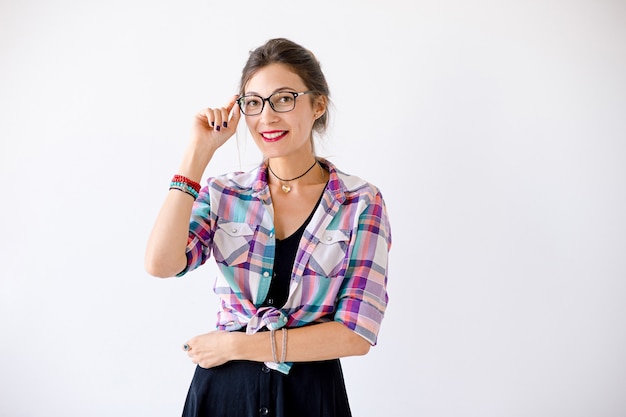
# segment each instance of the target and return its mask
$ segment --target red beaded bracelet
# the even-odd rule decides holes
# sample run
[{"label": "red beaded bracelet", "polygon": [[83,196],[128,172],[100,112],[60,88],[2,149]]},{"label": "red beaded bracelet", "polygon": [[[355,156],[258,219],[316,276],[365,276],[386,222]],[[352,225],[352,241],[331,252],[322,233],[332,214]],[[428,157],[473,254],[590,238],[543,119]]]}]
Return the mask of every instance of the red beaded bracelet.
[{"label": "red beaded bracelet", "polygon": [[174,175],[171,181],[173,183],[182,183],[187,185],[194,189],[198,194],[202,186],[199,183],[192,180],[184,176],[180,175]]}]

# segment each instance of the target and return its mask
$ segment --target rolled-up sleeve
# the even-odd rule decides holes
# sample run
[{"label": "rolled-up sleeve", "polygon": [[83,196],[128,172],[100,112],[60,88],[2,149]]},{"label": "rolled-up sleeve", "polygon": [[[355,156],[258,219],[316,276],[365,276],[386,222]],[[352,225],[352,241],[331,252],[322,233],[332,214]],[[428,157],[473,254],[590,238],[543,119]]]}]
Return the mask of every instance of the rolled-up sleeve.
[{"label": "rolled-up sleeve", "polygon": [[390,226],[385,204],[381,194],[377,192],[374,198],[359,216],[354,244],[342,286],[338,294],[338,302],[334,320],[341,322],[375,346],[380,328],[388,302],[387,285],[388,257],[392,242]]},{"label": "rolled-up sleeve", "polygon": [[201,190],[193,205],[191,214],[188,241],[186,249],[187,265],[177,276],[180,277],[204,264],[211,254],[211,243],[213,239],[214,232],[211,225],[212,221],[211,210],[209,196],[209,187],[205,186]]}]

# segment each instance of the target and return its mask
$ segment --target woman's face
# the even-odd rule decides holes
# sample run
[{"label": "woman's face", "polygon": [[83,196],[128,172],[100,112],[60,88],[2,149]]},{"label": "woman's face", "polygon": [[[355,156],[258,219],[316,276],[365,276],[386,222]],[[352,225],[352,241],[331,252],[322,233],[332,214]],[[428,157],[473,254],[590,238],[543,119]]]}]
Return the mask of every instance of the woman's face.
[{"label": "woman's face", "polygon": [[[311,95],[305,94],[295,98],[295,108],[288,112],[277,112],[272,109],[269,102],[265,102],[261,114],[253,116],[246,116],[246,122],[255,142],[265,157],[270,158],[298,156],[310,156],[312,152],[312,128],[315,120],[323,114],[324,108],[321,99],[312,104]],[[308,90],[300,77],[283,64],[271,64],[258,70],[245,86],[244,95],[254,94],[266,98],[275,93],[284,91],[298,93]]]}]

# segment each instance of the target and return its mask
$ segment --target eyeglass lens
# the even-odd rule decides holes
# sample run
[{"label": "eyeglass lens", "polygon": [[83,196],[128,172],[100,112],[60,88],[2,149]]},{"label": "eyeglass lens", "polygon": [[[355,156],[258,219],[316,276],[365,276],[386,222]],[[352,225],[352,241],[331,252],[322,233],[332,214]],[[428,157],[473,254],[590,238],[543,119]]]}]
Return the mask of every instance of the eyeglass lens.
[{"label": "eyeglass lens", "polygon": [[278,92],[273,94],[266,99],[256,95],[250,95],[242,97],[240,104],[242,112],[247,115],[253,115],[260,114],[263,109],[265,101],[269,101],[270,105],[275,112],[287,112],[293,110],[295,107],[295,101],[296,93],[290,92]]}]

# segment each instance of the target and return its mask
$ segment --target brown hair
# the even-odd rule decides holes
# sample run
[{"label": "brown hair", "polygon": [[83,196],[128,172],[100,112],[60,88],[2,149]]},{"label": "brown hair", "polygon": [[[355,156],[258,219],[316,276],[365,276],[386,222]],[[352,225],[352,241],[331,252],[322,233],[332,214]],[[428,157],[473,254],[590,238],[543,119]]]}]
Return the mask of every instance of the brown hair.
[{"label": "brown hair", "polygon": [[322,96],[326,97],[327,104],[325,113],[314,122],[313,130],[319,133],[324,133],[328,125],[328,107],[330,95],[329,89],[324,75],[319,62],[311,51],[294,42],[284,38],[275,38],[269,40],[263,45],[251,51],[247,62],[242,71],[240,83],[240,94],[244,94],[244,90],[245,86],[258,70],[271,64],[278,63],[284,64],[290,67],[290,69],[302,79],[308,90],[313,91],[313,99]]}]

